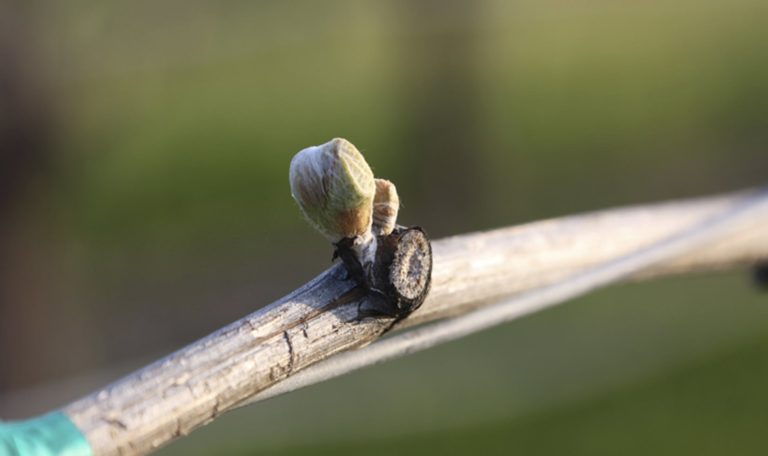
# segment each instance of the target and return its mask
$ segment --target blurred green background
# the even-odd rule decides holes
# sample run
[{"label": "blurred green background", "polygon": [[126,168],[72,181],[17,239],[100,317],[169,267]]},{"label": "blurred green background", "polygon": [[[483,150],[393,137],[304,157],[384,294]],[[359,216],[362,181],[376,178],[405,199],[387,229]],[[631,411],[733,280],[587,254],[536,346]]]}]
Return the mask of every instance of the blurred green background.
[{"label": "blurred green background", "polygon": [[[401,222],[425,226],[434,238],[600,208],[727,191],[765,183],[768,172],[768,4],[765,0],[401,1],[61,1],[0,2],[0,418],[21,418],[57,407],[276,299],[329,266],[331,247],[304,223],[288,192],[287,173],[291,156],[300,149],[342,135],[362,149],[377,175],[396,181],[402,201]],[[229,414],[159,454],[507,454],[515,450],[542,454],[766,454],[762,430],[768,422],[768,298],[751,287],[745,270],[617,287],[467,339]]]}]

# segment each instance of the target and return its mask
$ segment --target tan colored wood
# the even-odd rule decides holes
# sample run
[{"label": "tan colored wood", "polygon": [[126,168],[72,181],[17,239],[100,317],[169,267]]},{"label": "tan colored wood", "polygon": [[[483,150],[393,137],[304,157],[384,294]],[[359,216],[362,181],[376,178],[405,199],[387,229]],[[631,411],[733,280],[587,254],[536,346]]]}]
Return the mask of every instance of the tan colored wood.
[{"label": "tan colored wood", "polygon": [[[374,342],[391,323],[391,319],[357,319],[358,307],[367,297],[348,280],[338,264],[288,296],[104,388],[65,407],[65,411],[90,441],[95,455],[145,454],[207,423],[284,378],[335,353]],[[618,209],[560,218],[487,232],[452,237],[434,242],[434,265],[432,291],[421,308],[398,325],[405,327],[467,312],[500,297],[551,284],[581,270],[643,248],[687,228],[765,195],[752,192],[716,197]],[[679,273],[749,265],[768,256],[768,211],[763,204],[746,222],[712,245],[652,267],[633,278],[640,279]]]}]

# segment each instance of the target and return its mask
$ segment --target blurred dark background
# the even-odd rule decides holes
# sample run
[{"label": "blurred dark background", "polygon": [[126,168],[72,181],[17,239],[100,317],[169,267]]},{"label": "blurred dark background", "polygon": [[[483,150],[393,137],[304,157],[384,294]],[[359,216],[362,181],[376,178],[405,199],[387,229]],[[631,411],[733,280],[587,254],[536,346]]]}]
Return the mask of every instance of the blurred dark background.
[{"label": "blurred dark background", "polygon": [[[763,0],[538,1],[230,1],[0,1],[0,418],[21,418],[57,407],[278,298],[329,266],[330,246],[304,223],[288,192],[288,161],[299,149],[343,135],[362,150],[377,175],[396,181],[402,201],[401,222],[425,226],[435,238],[593,209],[733,190],[766,182],[768,166],[768,4]],[[468,339],[230,414],[165,450],[163,454],[421,454],[425,452],[507,454],[513,450],[547,454],[765,454],[762,431],[768,422],[768,297],[749,287],[746,270],[618,287]]]}]

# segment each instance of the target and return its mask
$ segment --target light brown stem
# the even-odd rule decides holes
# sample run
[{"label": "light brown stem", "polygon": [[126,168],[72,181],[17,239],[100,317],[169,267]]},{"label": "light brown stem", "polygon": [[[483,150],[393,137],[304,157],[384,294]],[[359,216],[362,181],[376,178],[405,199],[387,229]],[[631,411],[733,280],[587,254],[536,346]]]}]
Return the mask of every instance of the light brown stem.
[{"label": "light brown stem", "polygon": [[[336,265],[288,296],[104,388],[65,407],[65,411],[87,437],[96,455],[144,454],[208,422],[284,378],[339,351],[368,344],[380,336],[392,321],[387,319],[358,319],[358,306],[368,297],[346,277],[341,266]],[[432,291],[420,309],[398,325],[404,327],[467,312],[501,296],[519,293],[556,282],[574,273],[643,248],[750,201],[768,199],[765,191],[609,210],[561,218],[487,232],[458,236],[434,242],[434,263]],[[634,279],[747,265],[768,257],[768,204],[762,204],[739,226],[705,248],[684,255],[672,261],[660,263],[638,274]]]}]

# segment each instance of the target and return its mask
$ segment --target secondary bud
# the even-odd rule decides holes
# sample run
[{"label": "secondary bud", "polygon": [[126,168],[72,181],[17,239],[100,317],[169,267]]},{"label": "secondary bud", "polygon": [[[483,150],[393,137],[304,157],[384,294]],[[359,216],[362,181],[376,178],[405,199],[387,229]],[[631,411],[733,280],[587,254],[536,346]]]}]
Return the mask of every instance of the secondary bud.
[{"label": "secondary bud", "polygon": [[362,155],[353,144],[343,138],[336,138],[326,143],[301,150],[291,161],[289,177],[292,195],[300,207],[307,220],[330,241],[335,243],[345,238],[369,237],[372,223],[373,200],[376,188],[372,171]]},{"label": "secondary bud", "polygon": [[380,236],[385,235],[389,235],[395,228],[400,203],[396,188],[392,182],[382,179],[375,179],[376,190],[373,202],[373,219],[372,228],[374,235]]}]

